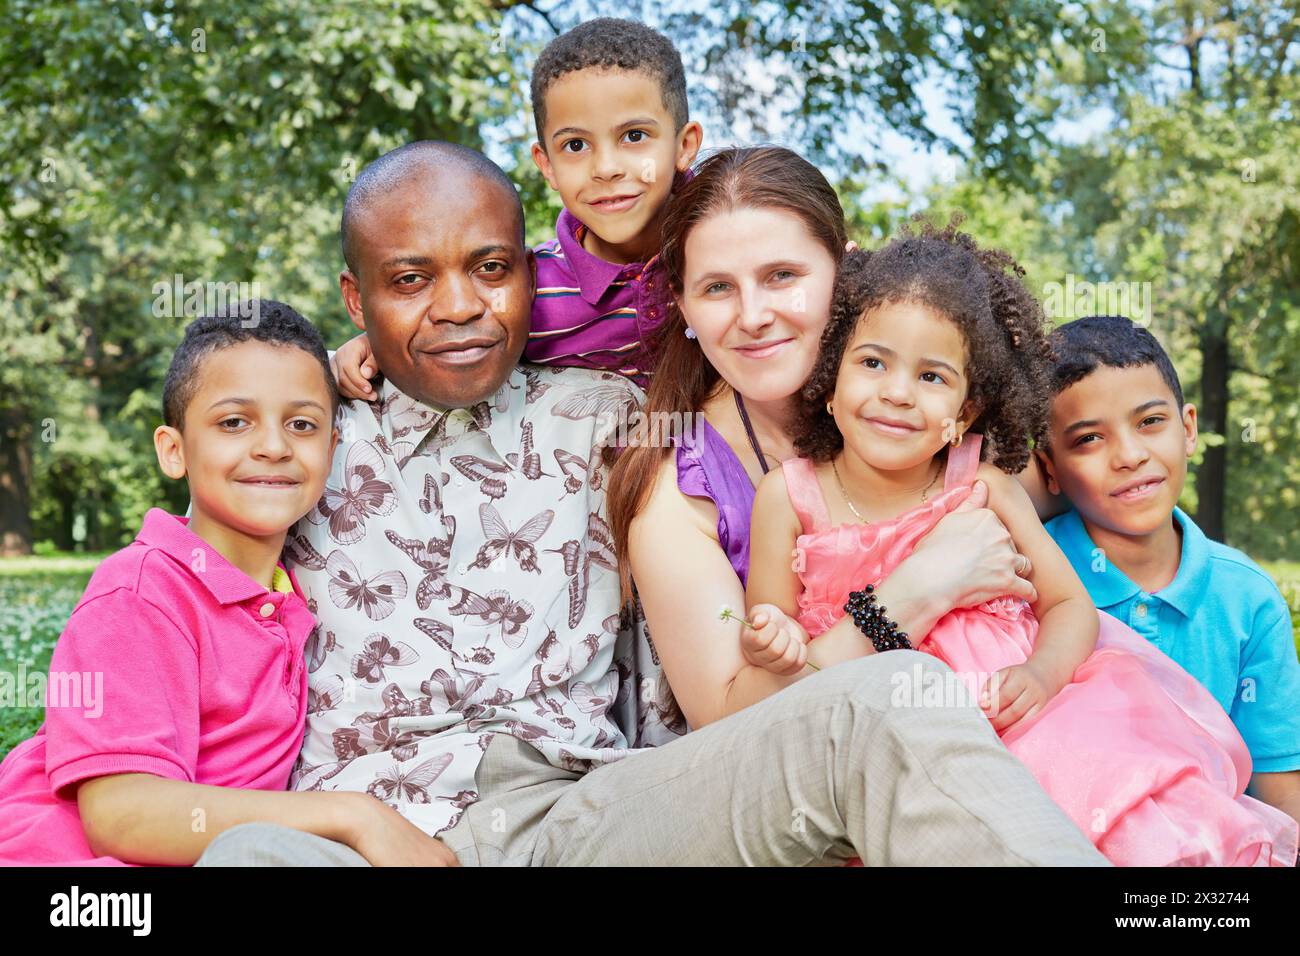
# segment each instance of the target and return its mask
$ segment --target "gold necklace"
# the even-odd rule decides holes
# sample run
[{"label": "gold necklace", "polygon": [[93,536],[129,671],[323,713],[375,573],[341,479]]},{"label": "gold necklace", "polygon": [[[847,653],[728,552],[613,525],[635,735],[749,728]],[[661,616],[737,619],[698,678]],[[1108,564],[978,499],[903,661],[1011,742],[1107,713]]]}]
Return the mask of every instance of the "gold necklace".
[{"label": "gold necklace", "polygon": [[[870,524],[871,522],[863,516],[853,504],[839,475],[838,470],[832,458],[831,462],[834,475],[845,502],[854,515],[863,523]],[[922,503],[926,502],[929,489],[935,484],[942,469],[942,463],[939,463],[934,476],[930,481],[921,491],[921,499]]]}]

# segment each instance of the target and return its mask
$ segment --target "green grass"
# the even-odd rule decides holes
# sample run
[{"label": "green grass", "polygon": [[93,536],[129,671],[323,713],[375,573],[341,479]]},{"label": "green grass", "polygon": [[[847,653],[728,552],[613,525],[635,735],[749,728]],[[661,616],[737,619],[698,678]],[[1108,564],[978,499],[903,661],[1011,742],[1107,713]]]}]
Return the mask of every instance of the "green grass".
[{"label": "green grass", "polygon": [[[54,645],[101,555],[56,555],[45,557],[0,559],[0,671],[16,675],[20,665],[29,673],[47,670]],[[0,707],[0,758],[38,729],[43,719],[43,707]],[[1260,562],[1277,582],[1290,608],[1297,649],[1300,654],[1300,561]]]},{"label": "green grass", "polygon": [[[54,645],[102,554],[0,559],[0,671],[11,674],[16,682],[20,668],[27,674],[47,671]],[[43,707],[0,706],[0,757],[36,731],[43,720]]]}]

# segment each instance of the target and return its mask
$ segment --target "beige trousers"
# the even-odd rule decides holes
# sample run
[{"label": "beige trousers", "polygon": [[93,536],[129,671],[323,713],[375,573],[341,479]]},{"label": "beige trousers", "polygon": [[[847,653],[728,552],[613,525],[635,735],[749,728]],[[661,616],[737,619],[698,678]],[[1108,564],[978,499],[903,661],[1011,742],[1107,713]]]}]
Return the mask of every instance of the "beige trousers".
[{"label": "beige trousers", "polygon": [[[479,801],[467,807],[457,825],[440,836],[466,865],[780,865],[836,865],[858,856],[868,865],[1107,865],[1105,860],[999,741],[986,719],[962,694],[937,706],[921,706],[910,688],[917,676],[942,679],[949,669],[931,655],[897,651],[848,662],[809,677],[762,702],[676,740],[582,775],[550,766],[533,747],[502,733],[492,740],[477,772]],[[228,830],[212,843],[201,865],[365,863],[351,849],[290,829],[253,824]]]}]

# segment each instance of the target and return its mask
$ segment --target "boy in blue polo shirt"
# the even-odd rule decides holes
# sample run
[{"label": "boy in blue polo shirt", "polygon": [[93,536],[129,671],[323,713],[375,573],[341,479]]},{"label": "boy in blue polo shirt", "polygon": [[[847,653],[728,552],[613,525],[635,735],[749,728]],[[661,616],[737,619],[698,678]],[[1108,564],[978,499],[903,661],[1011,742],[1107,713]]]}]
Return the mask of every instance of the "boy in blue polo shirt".
[{"label": "boy in blue polo shirt", "polygon": [[1248,792],[1300,820],[1300,671],[1288,607],[1272,579],[1243,553],[1209,539],[1177,505],[1197,439],[1196,406],[1184,403],[1177,373],[1153,334],[1122,317],[1088,317],[1063,325],[1053,332],[1055,390],[1047,443],[1038,453],[1052,493],[1066,495],[1074,507],[1045,526],[1083,581],[1098,608],[1128,624],[1205,685],[1231,717],[1251,752],[1254,768]]}]

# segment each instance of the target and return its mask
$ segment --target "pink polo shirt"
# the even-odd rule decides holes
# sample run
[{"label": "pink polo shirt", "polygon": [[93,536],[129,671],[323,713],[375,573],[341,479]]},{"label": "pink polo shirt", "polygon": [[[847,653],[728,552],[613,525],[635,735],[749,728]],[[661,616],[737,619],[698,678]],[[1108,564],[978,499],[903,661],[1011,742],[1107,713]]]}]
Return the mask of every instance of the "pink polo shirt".
[{"label": "pink polo shirt", "polygon": [[186,527],[186,520],[153,508],[134,542],[99,565],[52,653],[45,722],[36,735],[12,750],[0,766],[0,864],[121,864],[118,859],[94,856],[85,839],[72,784],[99,775],[144,772],[172,779],[226,787],[285,790],[302,741],[307,702],[303,646],[315,622],[300,594],[271,592],[238,569]]}]

